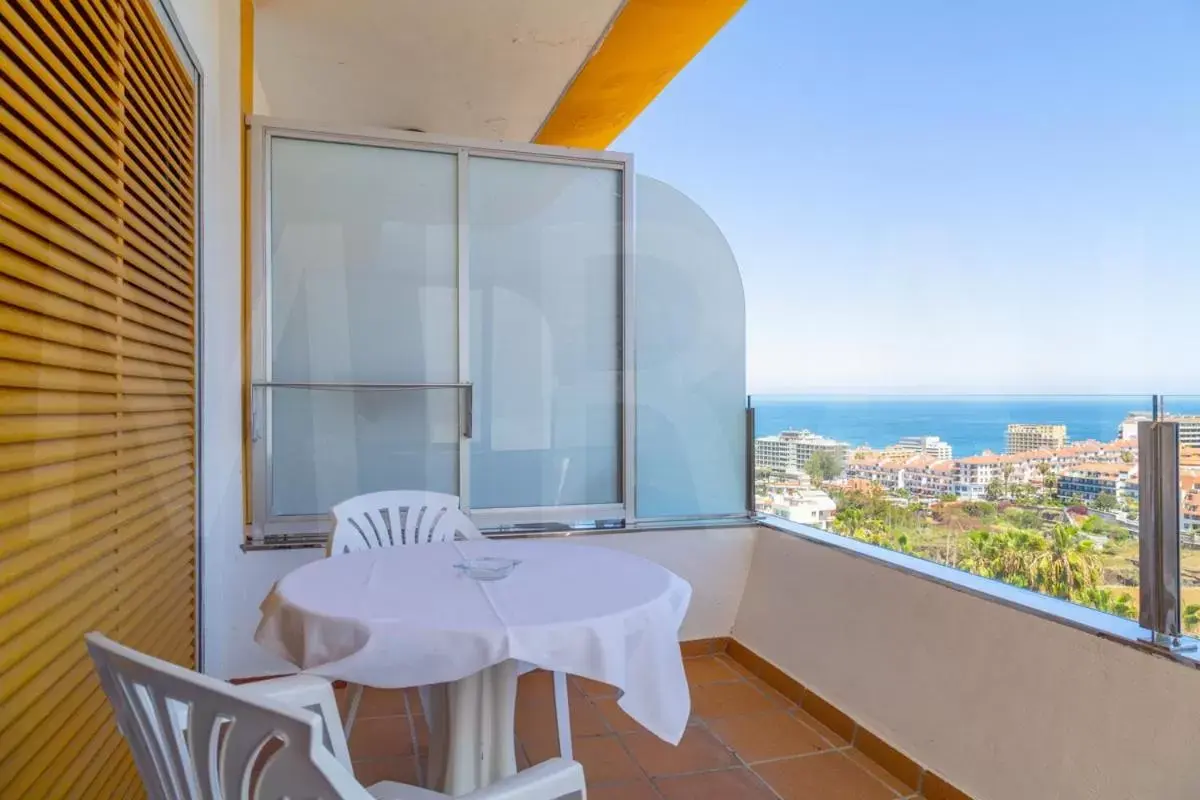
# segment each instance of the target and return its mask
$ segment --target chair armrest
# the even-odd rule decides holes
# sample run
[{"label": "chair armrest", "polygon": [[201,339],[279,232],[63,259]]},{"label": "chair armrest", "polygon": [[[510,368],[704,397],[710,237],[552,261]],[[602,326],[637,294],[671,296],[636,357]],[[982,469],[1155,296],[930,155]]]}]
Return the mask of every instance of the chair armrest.
[{"label": "chair armrest", "polygon": [[460,800],[557,800],[568,798],[583,800],[586,796],[586,785],[582,766],[577,762],[554,758],[541,763],[485,788],[467,794]]},{"label": "chair armrest", "polygon": [[316,712],[322,719],[325,745],[345,768],[353,773],[348,746],[332,684],[329,680],[318,676],[299,674],[239,685],[240,690],[295,707],[303,708]]}]

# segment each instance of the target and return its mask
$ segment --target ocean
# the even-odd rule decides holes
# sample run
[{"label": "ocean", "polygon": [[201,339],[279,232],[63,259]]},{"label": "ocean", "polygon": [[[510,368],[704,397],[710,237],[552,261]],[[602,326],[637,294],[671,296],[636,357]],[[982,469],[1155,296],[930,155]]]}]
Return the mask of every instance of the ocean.
[{"label": "ocean", "polygon": [[[1006,428],[1011,423],[1039,423],[1066,424],[1068,441],[1098,440],[1107,442],[1116,438],[1119,424],[1130,411],[1150,411],[1150,396],[942,396],[936,397],[859,395],[837,396],[799,396],[756,395],[751,399],[756,410],[756,436],[772,435],[788,429],[805,429],[856,446],[886,447],[904,436],[933,435],[951,444],[956,459],[985,451],[1004,452]],[[1163,408],[1169,413],[1200,414],[1200,396],[1184,398],[1166,397]]]}]

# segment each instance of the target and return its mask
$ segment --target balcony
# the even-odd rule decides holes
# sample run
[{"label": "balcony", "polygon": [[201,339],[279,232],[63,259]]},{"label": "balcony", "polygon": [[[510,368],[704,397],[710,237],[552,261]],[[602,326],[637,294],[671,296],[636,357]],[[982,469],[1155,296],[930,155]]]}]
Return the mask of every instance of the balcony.
[{"label": "balcony", "polygon": [[[358,492],[400,484],[455,493],[487,535],[616,548],[668,567],[694,588],[680,637],[691,693],[693,720],[679,748],[664,747],[619,712],[610,687],[573,680],[570,718],[593,798],[1113,799],[1197,796],[1200,678],[1190,636],[1199,633],[1200,427],[1195,399],[1170,396],[1145,419],[1124,413],[1159,405],[1149,396],[1120,399],[1121,440],[1176,423],[1178,450],[1034,440],[1048,455],[926,449],[947,432],[912,425],[871,452],[827,422],[879,413],[861,406],[820,419],[790,418],[776,398],[746,397],[746,297],[733,248],[705,209],[671,185],[638,173],[638,155],[604,150],[740,7],[738,0],[686,3],[631,1],[443,3],[291,0],[94,0],[78,5],[18,1],[0,12],[1,77],[16,110],[2,114],[4,185],[0,190],[0,415],[0,566],[0,797],[138,797],[140,785],[90,671],[81,636],[90,629],[223,679],[247,681],[296,669],[253,643],[261,601],[281,577],[324,555],[331,503]],[[414,693],[369,691],[350,749],[362,780],[418,778],[428,734]],[[522,677],[516,731],[522,765],[554,754],[545,673]],[[1081,473],[1096,463],[1140,468],[1107,484]]]}]

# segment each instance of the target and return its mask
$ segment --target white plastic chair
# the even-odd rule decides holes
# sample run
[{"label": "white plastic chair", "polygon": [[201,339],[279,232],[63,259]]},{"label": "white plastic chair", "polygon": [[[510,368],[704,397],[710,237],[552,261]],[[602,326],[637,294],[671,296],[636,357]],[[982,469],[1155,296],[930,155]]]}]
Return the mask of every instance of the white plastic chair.
[{"label": "white plastic chair", "polygon": [[327,547],[327,555],[341,554],[382,547],[408,546],[459,539],[481,539],[483,535],[460,508],[459,498],[453,495],[431,492],[398,490],[376,492],[357,496],[343,501],[332,508],[335,526]]},{"label": "white plastic chair", "polygon": [[[276,800],[281,797],[320,800],[446,800],[447,795],[387,780],[364,788],[353,776],[345,735],[339,723],[331,683],[313,676],[298,676],[237,687],[129,649],[93,632],[85,637],[103,687],[115,709],[117,724],[130,746],[150,800]],[[473,800],[556,800],[587,797],[582,766],[563,759],[553,759],[463,797]]]},{"label": "white plastic chair", "polygon": [[[327,547],[327,556],[383,547],[408,546],[459,539],[466,540],[484,539],[482,533],[460,508],[459,498],[453,495],[422,491],[390,490],[361,495],[342,501],[331,509],[336,524]],[[573,755],[569,710],[569,700],[566,673],[554,672],[553,677],[557,728],[561,758],[571,759]],[[349,684],[349,705],[344,725],[347,735],[352,731],[363,692],[362,685]],[[420,687],[418,692],[427,715],[431,708],[430,687]],[[537,669],[534,665],[522,664],[519,671],[523,674]]]}]

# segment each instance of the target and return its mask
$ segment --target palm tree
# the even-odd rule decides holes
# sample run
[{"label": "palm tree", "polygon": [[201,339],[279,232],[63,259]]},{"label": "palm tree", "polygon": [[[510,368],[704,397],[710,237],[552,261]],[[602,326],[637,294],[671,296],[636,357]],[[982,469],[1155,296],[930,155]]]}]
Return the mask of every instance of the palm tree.
[{"label": "palm tree", "polygon": [[1125,593],[1115,596],[1111,590],[1099,588],[1094,588],[1086,591],[1080,599],[1082,604],[1104,612],[1127,618],[1134,618],[1135,612],[1132,595]]},{"label": "palm tree", "polygon": [[1039,591],[1073,601],[1079,601],[1099,583],[1102,567],[1101,560],[1091,540],[1080,536],[1072,526],[1057,524],[1048,539],[1046,548],[1035,556],[1033,563],[1035,586]]},{"label": "palm tree", "polygon": [[1011,477],[1014,471],[1012,464],[1005,464],[1002,469],[1004,491],[1006,496],[1009,494],[1009,489]]}]

